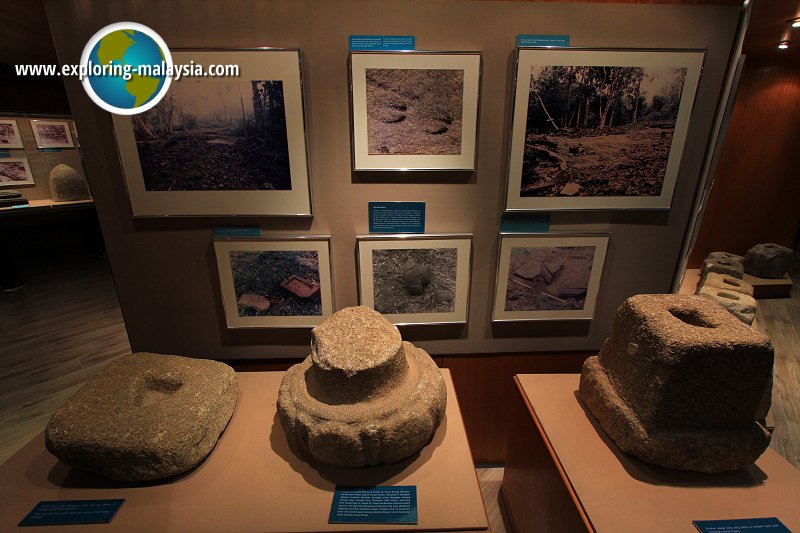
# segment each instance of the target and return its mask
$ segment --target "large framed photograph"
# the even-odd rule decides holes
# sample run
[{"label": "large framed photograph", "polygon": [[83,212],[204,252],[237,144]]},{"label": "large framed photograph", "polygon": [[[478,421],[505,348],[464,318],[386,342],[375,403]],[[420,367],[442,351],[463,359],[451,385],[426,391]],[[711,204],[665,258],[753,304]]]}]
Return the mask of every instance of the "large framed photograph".
[{"label": "large framed photograph", "polygon": [[0,119],[0,149],[19,149],[24,148],[23,142],[18,128],[16,120],[10,119]]},{"label": "large framed photograph", "polygon": [[46,149],[49,148],[73,148],[74,145],[68,121],[40,120],[30,120],[30,122],[36,143],[38,148]]},{"label": "large framed photograph", "polygon": [[330,236],[287,236],[266,238],[230,238],[214,240],[214,247],[219,273],[223,304],[228,328],[312,327],[318,325],[333,312],[332,280],[330,262]]},{"label": "large framed photograph", "polygon": [[250,215],[257,216],[311,216],[311,204],[300,56],[299,50],[265,49],[221,50],[211,49],[185,49],[172,51],[175,64],[216,65],[238,65],[239,74],[219,77],[184,77],[174,80],[164,98],[152,109],[134,116],[113,115],[115,133],[133,213],[137,217],[173,215],[194,216]]},{"label": "large framed photograph", "polygon": [[349,57],[351,93],[353,171],[418,170],[447,170],[470,171],[475,169],[481,68],[481,52],[352,52]]},{"label": "large framed photograph", "polygon": [[609,234],[582,235],[553,233],[545,234],[511,234],[505,233],[501,236],[493,315],[493,321],[592,319],[599,289],[609,240]]},{"label": "large framed photograph", "polygon": [[468,314],[472,234],[429,234],[425,235],[400,235],[358,236],[359,299],[361,304],[371,307],[382,314],[391,322],[398,325],[427,324],[466,323]]},{"label": "large framed photograph", "polygon": [[517,52],[517,66],[506,206],[507,211],[571,209],[670,209],[705,54],[703,50],[639,50],[560,48],[520,48]]},{"label": "large framed photograph", "polygon": [[35,185],[33,176],[27,158],[0,158],[0,187],[15,187],[27,185]]}]

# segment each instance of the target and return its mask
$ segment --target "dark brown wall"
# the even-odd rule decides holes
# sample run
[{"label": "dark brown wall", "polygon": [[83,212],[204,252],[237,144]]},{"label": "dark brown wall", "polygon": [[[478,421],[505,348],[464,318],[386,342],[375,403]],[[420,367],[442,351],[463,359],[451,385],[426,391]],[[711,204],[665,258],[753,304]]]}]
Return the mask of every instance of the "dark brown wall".
[{"label": "dark brown wall", "polygon": [[742,254],[756,243],[771,242],[793,247],[800,228],[800,183],[798,167],[798,148],[800,144],[800,67],[797,63],[754,61],[745,64],[709,202],[688,266],[697,268],[708,253],[716,250]]}]

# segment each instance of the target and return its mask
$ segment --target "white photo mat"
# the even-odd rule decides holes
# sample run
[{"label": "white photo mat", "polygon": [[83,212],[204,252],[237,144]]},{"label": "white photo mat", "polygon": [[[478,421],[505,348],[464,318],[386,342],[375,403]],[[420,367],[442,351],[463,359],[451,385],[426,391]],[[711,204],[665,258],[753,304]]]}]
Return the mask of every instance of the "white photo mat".
[{"label": "white photo mat", "polygon": [[[350,64],[353,171],[409,170],[454,170],[465,171],[474,170],[476,166],[477,135],[481,71],[481,52],[414,52],[351,52]],[[460,154],[441,155],[369,154],[367,108],[367,69],[390,69],[459,70],[464,71]]]},{"label": "white photo mat", "polygon": [[[191,61],[203,65],[238,64],[240,69],[239,79],[282,81],[291,183],[291,190],[202,190],[158,191],[146,189],[131,117],[113,114],[114,129],[128,193],[134,217],[150,217],[170,215],[187,216],[311,216],[312,210],[307,149],[300,50],[275,49],[185,50],[171,51],[175,64],[187,64]],[[174,86],[187,78],[173,82]],[[244,96],[244,102],[248,102],[248,96]]]},{"label": "white photo mat", "polygon": [[[455,290],[452,312],[384,313],[388,321],[398,325],[466,323],[468,316],[472,244],[472,234],[430,234],[428,235],[399,235],[357,236],[359,295],[360,304],[375,309],[375,276],[373,258],[373,252],[381,250],[451,249],[456,251]],[[402,277],[402,271],[397,273]]]},{"label": "white photo mat", "polygon": [[[537,320],[591,320],[593,316],[601,281],[610,238],[610,234],[564,234],[560,233],[526,234],[502,233],[500,239],[499,256],[493,310],[493,322]],[[536,249],[569,248],[575,247],[593,247],[591,268],[583,307],[579,309],[553,309],[507,310],[507,300],[511,274],[511,262],[512,250],[520,248]],[[535,294],[543,292],[536,286],[536,281],[520,280],[514,284],[519,285],[523,291]],[[560,298],[542,294],[543,300],[557,302]],[[553,307],[559,307],[555,302]]]},{"label": "white photo mat", "polygon": [[[669,209],[683,156],[685,142],[706,52],[702,50],[643,50],[560,48],[518,48],[511,141],[508,171],[506,211],[548,210],[637,209]],[[658,196],[521,196],[523,160],[526,142],[527,116],[532,68],[536,66],[612,66],[652,68],[687,68],[662,186]]]},{"label": "white photo mat", "polygon": [[[321,324],[333,311],[333,302],[332,279],[330,259],[330,236],[287,236],[278,238],[223,238],[214,240],[214,250],[217,262],[223,304],[227,325],[229,329],[246,328],[287,328],[312,327]],[[319,294],[321,309],[321,315],[267,316],[240,316],[230,254],[232,252],[285,252],[316,252],[320,285]]]}]

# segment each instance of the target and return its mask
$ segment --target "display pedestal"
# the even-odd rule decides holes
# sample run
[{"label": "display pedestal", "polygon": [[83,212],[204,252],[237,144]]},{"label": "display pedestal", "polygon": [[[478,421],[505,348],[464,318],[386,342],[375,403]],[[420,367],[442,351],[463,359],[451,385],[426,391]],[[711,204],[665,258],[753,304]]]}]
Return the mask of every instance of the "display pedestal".
[{"label": "display pedestal", "polygon": [[577,397],[579,375],[565,375],[521,375],[515,377],[521,400],[512,406],[519,421],[511,438],[501,493],[501,501],[508,521],[518,533],[533,531],[594,531],[614,533],[647,531],[696,532],[691,520],[707,520],[768,517],[778,517],[791,531],[800,531],[800,508],[796,497],[800,488],[800,472],[770,448],[753,464],[733,473],[712,475],[670,470],[650,465],[620,451],[606,435]]},{"label": "display pedestal", "polygon": [[[239,403],[226,431],[209,457],[195,469],[172,480],[149,484],[127,484],[110,481],[63,465],[45,449],[42,433],[0,467],[0,531],[13,530],[38,501],[125,498],[125,502],[111,524],[92,526],[48,526],[46,531],[119,531],[270,532],[414,530],[485,531],[488,525],[462,419],[449,372],[442,370],[448,393],[446,416],[430,443],[415,456],[396,464],[360,469],[313,467],[296,457],[288,446],[285,434],[276,417],[276,403],[283,372],[238,373],[240,389]],[[338,485],[413,485],[417,487],[419,525],[327,524],[334,488]]]}]

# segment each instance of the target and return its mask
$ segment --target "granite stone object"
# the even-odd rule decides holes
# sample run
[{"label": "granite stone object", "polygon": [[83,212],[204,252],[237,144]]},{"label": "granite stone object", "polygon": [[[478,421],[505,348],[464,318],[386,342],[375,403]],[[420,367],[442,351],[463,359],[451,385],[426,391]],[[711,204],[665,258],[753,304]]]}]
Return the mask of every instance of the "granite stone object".
[{"label": "granite stone object", "polygon": [[752,325],[756,313],[757,303],[753,297],[746,294],[736,292],[707,285],[703,285],[697,292],[697,295],[711,300],[720,305],[744,323],[748,325]]},{"label": "granite stone object", "polygon": [[702,287],[706,286],[733,292],[744,294],[748,296],[753,296],[754,290],[753,286],[749,283],[741,279],[739,279],[723,274],[708,272],[705,277],[698,286],[697,291]]},{"label": "granite stone object", "polygon": [[702,281],[706,275],[710,272],[725,274],[737,279],[742,279],[744,274],[744,267],[739,256],[725,252],[712,252],[703,262],[700,275]]},{"label": "granite stone object", "polygon": [[443,379],[436,365],[426,352],[401,339],[400,331],[381,315],[366,306],[343,308],[313,329],[311,356],[288,370],[281,384],[277,405],[278,417],[290,443],[306,457],[321,463],[344,467],[362,467],[396,462],[411,456],[426,445],[442,421],[446,406],[446,391]]},{"label": "granite stone object", "polygon": [[771,379],[773,362],[773,349],[768,338],[742,323],[715,303],[697,296],[673,295],[636,295],[627,300],[617,309],[612,335],[604,344],[599,355],[587,359],[582,370],[579,392],[581,400],[619,448],[648,462],[668,468],[712,473],[736,470],[756,460],[769,445],[770,435],[755,419]]},{"label": "granite stone object", "polygon": [[91,198],[87,181],[71,166],[64,164],[57,164],[51,171],[49,175],[50,198],[55,202],[61,202],[87,200]]},{"label": "granite stone object", "polygon": [[745,272],[753,276],[764,278],[774,279],[783,277],[789,269],[793,256],[793,252],[790,248],[773,243],[757,244],[747,251],[743,263]]},{"label": "granite stone object", "polygon": [[233,415],[238,397],[238,384],[235,372],[227,365],[215,361],[149,353],[135,353],[115,359],[71,397],[51,418],[46,429],[45,442],[47,449],[64,463],[119,481],[148,481],[176,475],[191,469],[209,455]]}]

